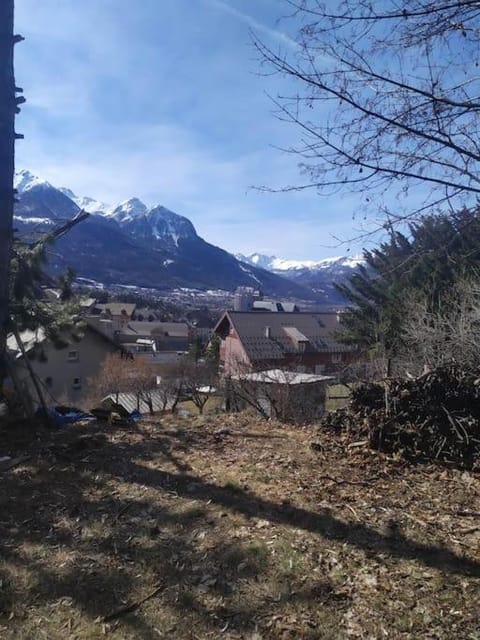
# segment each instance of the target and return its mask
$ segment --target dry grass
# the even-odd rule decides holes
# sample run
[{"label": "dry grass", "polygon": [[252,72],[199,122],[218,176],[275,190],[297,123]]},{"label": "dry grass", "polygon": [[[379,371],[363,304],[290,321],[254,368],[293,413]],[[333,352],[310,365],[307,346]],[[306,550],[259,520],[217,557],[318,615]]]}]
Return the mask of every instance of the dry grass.
[{"label": "dry grass", "polygon": [[[76,427],[30,444],[31,459],[1,475],[0,514],[0,638],[7,640],[124,638],[225,639],[454,638],[473,640],[480,638],[480,493],[478,476],[434,467],[409,467],[358,447],[346,448],[341,441],[307,430],[254,421],[250,416],[180,418],[169,416],[130,427]],[[131,612],[105,622],[105,617],[157,590],[156,594]],[[18,443],[0,438],[0,450],[27,447],[25,433],[18,433]]]}]

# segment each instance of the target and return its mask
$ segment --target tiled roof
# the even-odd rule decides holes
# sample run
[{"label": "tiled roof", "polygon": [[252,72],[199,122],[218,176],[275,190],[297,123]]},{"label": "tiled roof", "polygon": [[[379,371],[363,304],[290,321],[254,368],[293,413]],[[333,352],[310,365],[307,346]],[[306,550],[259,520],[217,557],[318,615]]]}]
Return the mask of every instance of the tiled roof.
[{"label": "tiled roof", "polygon": [[257,312],[228,312],[218,324],[217,329],[228,319],[233,325],[251,361],[266,360],[281,360],[287,355],[300,353],[294,336],[302,337],[302,341],[307,340],[302,353],[339,352],[346,352],[351,351],[351,347],[338,343],[334,337],[334,332],[341,327],[336,313],[323,313]]},{"label": "tiled roof", "polygon": [[125,315],[131,317],[137,306],[133,303],[108,302],[110,303],[104,303],[96,304],[96,309],[102,312],[104,311],[112,315],[116,316]]}]

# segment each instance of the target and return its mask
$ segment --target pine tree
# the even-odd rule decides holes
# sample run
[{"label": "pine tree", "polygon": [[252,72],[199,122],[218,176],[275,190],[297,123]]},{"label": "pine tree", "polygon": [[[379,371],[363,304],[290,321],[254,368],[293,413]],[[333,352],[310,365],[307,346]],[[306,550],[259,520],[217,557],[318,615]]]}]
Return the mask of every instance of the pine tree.
[{"label": "pine tree", "polygon": [[402,345],[402,327],[405,311],[404,303],[409,293],[422,294],[427,299],[429,311],[435,312],[444,303],[456,283],[467,275],[471,277],[480,271],[480,208],[473,210],[463,210],[452,215],[440,214],[431,214],[410,225],[407,232],[392,231],[389,240],[372,250],[364,251],[366,266],[360,268],[345,285],[337,285],[337,289],[348,299],[351,305],[344,317],[343,328],[339,335],[341,341],[378,352],[388,357],[394,357]]},{"label": "pine tree", "polygon": [[20,332],[27,330],[34,331],[42,328],[46,335],[58,348],[65,347],[71,339],[76,340],[80,339],[83,326],[79,313],[78,303],[73,295],[72,288],[74,273],[70,270],[56,279],[46,276],[46,251],[49,241],[48,237],[32,245],[16,240],[13,245],[13,254],[11,262],[10,291],[10,324]]}]

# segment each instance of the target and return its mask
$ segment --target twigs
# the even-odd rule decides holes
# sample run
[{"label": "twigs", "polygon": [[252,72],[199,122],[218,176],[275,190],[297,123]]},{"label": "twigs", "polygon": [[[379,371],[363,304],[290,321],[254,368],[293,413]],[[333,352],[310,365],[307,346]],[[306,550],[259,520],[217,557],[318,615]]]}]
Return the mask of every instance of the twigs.
[{"label": "twigs", "polygon": [[326,474],[319,476],[319,479],[325,479],[333,482],[340,485],[345,484],[356,486],[369,486],[373,482],[380,479],[379,475],[371,477],[364,481],[354,481],[343,479],[338,479]]},{"label": "twigs", "polygon": [[327,415],[324,421],[324,426],[347,432],[356,439],[368,439],[369,446],[388,453],[400,454],[405,458],[413,460],[437,460],[460,468],[475,469],[480,465],[480,442],[479,435],[480,413],[480,387],[477,383],[478,372],[466,370],[454,365],[438,368],[415,379],[394,379],[389,382],[390,409],[388,414],[383,403],[384,388],[382,384],[365,384],[353,390],[350,406]]},{"label": "twigs", "polygon": [[136,611],[142,604],[156,596],[160,593],[166,588],[165,585],[158,585],[144,597],[140,599],[122,607],[103,617],[101,621],[105,623],[109,622],[129,613]]}]

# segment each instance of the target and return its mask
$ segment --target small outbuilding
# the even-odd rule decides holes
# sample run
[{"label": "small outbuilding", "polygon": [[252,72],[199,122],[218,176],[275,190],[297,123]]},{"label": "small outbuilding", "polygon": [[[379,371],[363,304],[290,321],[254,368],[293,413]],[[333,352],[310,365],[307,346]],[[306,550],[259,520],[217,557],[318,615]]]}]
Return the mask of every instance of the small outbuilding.
[{"label": "small outbuilding", "polygon": [[227,408],[235,408],[240,409],[250,406],[257,410],[262,416],[292,422],[299,422],[310,421],[321,416],[325,412],[326,387],[335,377],[278,369],[270,369],[262,371],[233,375],[227,381]]}]

